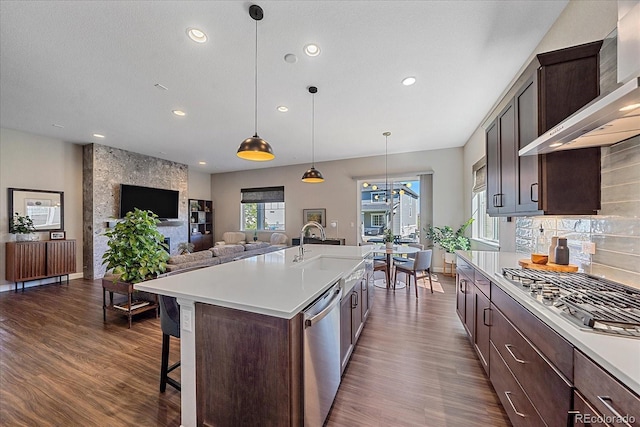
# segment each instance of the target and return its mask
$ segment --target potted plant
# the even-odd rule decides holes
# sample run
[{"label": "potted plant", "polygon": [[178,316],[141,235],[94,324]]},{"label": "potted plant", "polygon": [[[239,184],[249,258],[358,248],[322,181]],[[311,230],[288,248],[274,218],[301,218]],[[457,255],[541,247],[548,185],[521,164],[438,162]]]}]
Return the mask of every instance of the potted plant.
[{"label": "potted plant", "polygon": [[23,216],[16,212],[12,218],[10,226],[10,233],[16,235],[16,241],[29,241],[34,240],[35,234],[34,234],[36,230],[33,223],[32,219],[28,216]]},{"label": "potted plant", "polygon": [[473,218],[470,218],[455,231],[450,226],[438,227],[429,226],[426,236],[435,244],[445,251],[445,262],[450,263],[454,262],[455,252],[457,250],[469,250],[471,247],[469,238],[464,235],[465,231],[473,221]]},{"label": "potted plant", "polygon": [[164,237],[157,229],[158,220],[156,215],[150,211],[143,211],[136,208],[133,212],[128,212],[123,220],[118,222],[114,227],[104,233],[109,239],[107,243],[108,247],[103,256],[103,264],[107,264],[107,269],[111,269],[115,275],[119,276],[119,281],[131,283],[138,283],[156,276],[166,270],[166,262],[169,258],[164,241]]},{"label": "potted plant", "polygon": [[385,242],[386,248],[390,249],[393,247],[394,237],[395,237],[392,229],[386,229],[384,230],[383,235],[383,241]]}]

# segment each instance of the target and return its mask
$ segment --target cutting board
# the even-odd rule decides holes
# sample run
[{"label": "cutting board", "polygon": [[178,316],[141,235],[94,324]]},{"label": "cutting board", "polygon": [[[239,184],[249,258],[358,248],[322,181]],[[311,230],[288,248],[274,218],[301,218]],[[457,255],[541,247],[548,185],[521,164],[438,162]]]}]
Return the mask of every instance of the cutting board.
[{"label": "cutting board", "polygon": [[539,270],[549,271],[564,272],[578,272],[578,266],[569,264],[570,265],[561,265],[552,263],[542,264],[537,264],[533,263],[530,259],[521,259],[518,264],[524,268]]}]

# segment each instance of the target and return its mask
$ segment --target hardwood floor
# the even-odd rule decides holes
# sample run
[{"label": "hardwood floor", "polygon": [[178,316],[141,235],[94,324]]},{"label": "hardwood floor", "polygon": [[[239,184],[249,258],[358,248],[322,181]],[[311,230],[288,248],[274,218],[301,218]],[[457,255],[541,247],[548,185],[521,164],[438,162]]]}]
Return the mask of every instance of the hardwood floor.
[{"label": "hardwood floor", "polygon": [[[161,334],[159,322],[151,311],[135,317],[132,329],[128,329],[126,317],[108,311],[106,324],[102,318],[102,289],[100,282],[78,279],[62,285],[48,285],[28,289],[23,293],[0,293],[0,426],[180,426],[180,393],[169,386],[164,394],[159,393]],[[421,289],[420,300],[403,288],[394,292],[376,288],[376,299],[373,310],[348,367],[326,426],[509,426],[508,420],[478,362],[455,313],[455,288],[452,279],[440,277],[444,292],[431,294]],[[172,338],[171,360],[179,359],[179,341]]]}]

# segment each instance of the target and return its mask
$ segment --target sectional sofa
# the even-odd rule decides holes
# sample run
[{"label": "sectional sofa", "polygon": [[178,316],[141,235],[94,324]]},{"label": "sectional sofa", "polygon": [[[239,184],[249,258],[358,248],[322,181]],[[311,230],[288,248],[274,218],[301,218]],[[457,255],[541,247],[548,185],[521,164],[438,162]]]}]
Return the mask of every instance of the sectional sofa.
[{"label": "sectional sofa", "polygon": [[267,253],[283,249],[287,247],[288,237],[281,233],[274,233],[271,235],[270,242],[255,242],[247,243],[245,234],[241,232],[228,232],[223,234],[223,241],[217,242],[215,246],[209,249],[187,254],[171,256],[167,263],[167,272],[170,272],[197,267],[213,266],[231,261],[242,259]]}]

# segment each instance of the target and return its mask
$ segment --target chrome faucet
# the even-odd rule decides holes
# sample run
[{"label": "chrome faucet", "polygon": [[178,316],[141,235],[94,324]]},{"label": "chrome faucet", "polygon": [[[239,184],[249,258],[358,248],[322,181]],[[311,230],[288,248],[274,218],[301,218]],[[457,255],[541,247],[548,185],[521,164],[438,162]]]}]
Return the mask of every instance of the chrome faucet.
[{"label": "chrome faucet", "polygon": [[322,225],[315,221],[310,221],[303,225],[301,230],[299,250],[299,254],[294,258],[293,262],[298,262],[303,261],[304,257],[304,250],[303,246],[304,242],[304,234],[307,228],[311,227],[315,227],[319,229],[321,234],[321,241],[327,240],[326,239],[325,231]]}]

